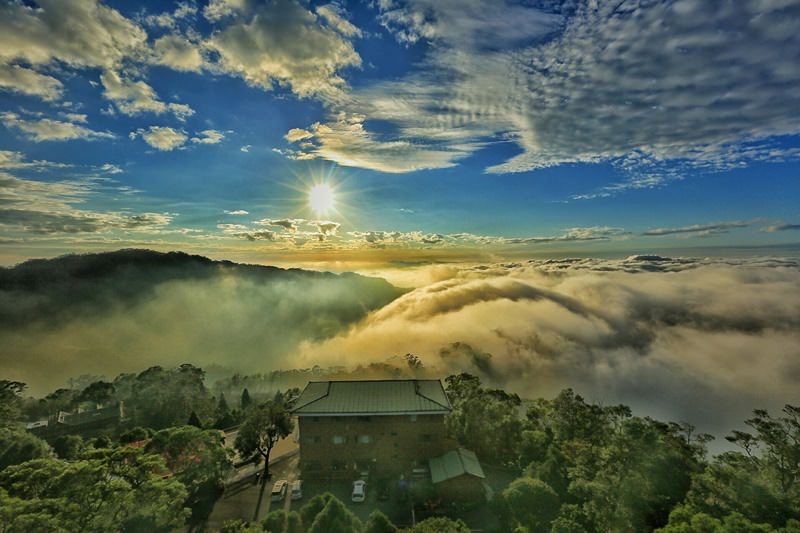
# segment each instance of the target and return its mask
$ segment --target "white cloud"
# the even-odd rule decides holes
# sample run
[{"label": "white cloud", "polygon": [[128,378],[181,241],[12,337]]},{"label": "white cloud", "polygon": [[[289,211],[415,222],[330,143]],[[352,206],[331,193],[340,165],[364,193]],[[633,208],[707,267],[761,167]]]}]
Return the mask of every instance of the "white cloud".
[{"label": "white cloud", "polygon": [[367,131],[364,127],[362,115],[351,115],[341,114],[336,121],[323,124],[315,123],[307,130],[296,128],[289,131],[285,137],[287,141],[295,143],[304,141],[298,150],[288,152],[290,157],[297,159],[307,159],[320,158],[330,160],[344,166],[357,167],[391,173],[399,173],[425,169],[446,168],[454,166],[457,160],[469,154],[470,147],[463,145],[436,145],[417,143],[410,139],[393,139],[387,140],[376,134]]},{"label": "white cloud", "polygon": [[[800,271],[795,260],[765,260],[719,261],[637,256],[620,260],[584,259],[532,261],[515,265],[487,264],[439,271],[435,283],[423,285],[368,315],[360,324],[330,339],[305,343],[293,356],[298,364],[365,365],[398,354],[413,353],[421,357],[427,368],[440,375],[464,371],[474,373],[489,383],[523,395],[552,396],[565,386],[608,404],[625,403],[644,414],[695,423],[704,431],[727,432],[749,414],[755,406],[777,410],[794,396],[800,365],[795,355],[800,348],[800,324],[796,310],[800,295]],[[479,366],[466,347],[486,354]]]},{"label": "white cloud", "polygon": [[649,229],[641,234],[645,236],[685,235],[692,236],[710,236],[724,233],[728,233],[731,229],[747,227],[752,225],[752,221],[728,221],[726,222],[721,222],[705,224],[700,224],[688,226],[667,228],[659,228]]},{"label": "white cloud", "polygon": [[0,89],[16,92],[41,98],[48,101],[57,100],[62,96],[63,90],[62,82],[51,76],[38,73],[33,70],[16,65],[0,64]]},{"label": "white cloud", "polygon": [[156,40],[153,47],[155,56],[152,62],[169,67],[175,70],[199,72],[202,68],[204,64],[204,59],[199,46],[183,36],[176,34],[171,34],[160,37]]},{"label": "white cloud", "polygon": [[144,49],[147,37],[144,30],[114,9],[92,0],[38,0],[36,8],[24,3],[10,2],[0,6],[0,62],[22,61],[34,65],[45,65],[57,60],[75,67],[92,67],[109,68],[120,64],[124,58],[136,55]]},{"label": "white cloud", "polygon": [[[758,146],[772,136],[800,133],[795,110],[800,107],[800,93],[786,89],[800,83],[800,4],[744,0],[719,6],[698,0],[655,2],[542,3],[540,8],[517,4],[483,2],[479,0],[380,1],[381,20],[403,43],[426,41],[427,55],[403,78],[359,88],[334,101],[329,129],[307,128],[316,141],[301,147],[294,157],[319,157],[375,170],[406,172],[418,169],[393,156],[392,143],[407,143],[424,152],[431,149],[436,155],[430,167],[450,166],[489,142],[514,142],[523,153],[487,168],[491,172],[519,172],[563,163],[617,161],[632,178],[596,195],[611,195],[627,189],[659,186],[680,177],[635,171],[653,169],[668,160],[712,170],[753,161],[777,161],[799,155],[779,146]],[[366,116],[357,134],[340,122],[341,114]],[[393,134],[374,134],[363,127],[371,120],[387,122]],[[632,153],[641,155],[639,161],[626,160]],[[358,146],[357,157],[350,155],[349,147]]]},{"label": "white cloud", "polygon": [[178,119],[183,120],[193,115],[194,111],[188,105],[175,103],[165,103],[158,98],[154,90],[144,81],[134,81],[112,70],[107,70],[100,75],[101,82],[104,88],[104,97],[112,101],[118,110],[124,114],[133,116],[148,112],[159,115],[169,111],[173,113]]},{"label": "white cloud", "polygon": [[362,37],[362,31],[351,23],[347,18],[346,12],[338,5],[333,3],[329,3],[316,8],[316,13],[325,20],[330,27],[347,37]]},{"label": "white cloud", "polygon": [[148,145],[161,151],[171,151],[184,145],[188,139],[187,135],[184,131],[162,126],[152,126],[147,129],[139,129],[129,135],[132,139],[140,136]]},{"label": "white cloud", "polygon": [[223,133],[219,131],[211,129],[207,129],[200,132],[195,136],[191,138],[192,143],[207,144],[217,144],[221,142],[225,137]]},{"label": "white cloud", "polygon": [[249,153],[250,149],[253,146],[251,145],[245,145],[241,147],[240,146],[240,151],[245,153]]},{"label": "white cloud", "polygon": [[343,68],[360,65],[360,58],[349,41],[337,32],[320,24],[320,18],[297,2],[290,0],[277,0],[267,4],[249,5],[244,2],[212,2],[203,13],[213,20],[230,15],[235,19],[207,40],[206,46],[220,56],[216,67],[226,73],[240,76],[249,84],[271,91],[275,84],[285,86],[301,97],[314,96],[333,98],[345,83],[337,72]]},{"label": "white cloud", "polygon": [[164,28],[174,28],[179,22],[192,17],[196,14],[198,10],[197,6],[189,2],[180,2],[174,11],[147,15],[144,19],[146,25]]},{"label": "white cloud", "polygon": [[238,210],[230,210],[232,211],[226,210],[223,212],[226,214],[238,216],[248,215],[250,213],[249,212],[245,210],[240,209]]},{"label": "white cloud", "polygon": [[37,142],[50,141],[63,141],[79,139],[90,140],[103,138],[110,139],[115,137],[112,133],[96,131],[74,123],[55,120],[47,118],[42,118],[31,120],[27,120],[12,112],[0,113],[0,119],[6,127],[18,129],[24,132],[32,140]]}]

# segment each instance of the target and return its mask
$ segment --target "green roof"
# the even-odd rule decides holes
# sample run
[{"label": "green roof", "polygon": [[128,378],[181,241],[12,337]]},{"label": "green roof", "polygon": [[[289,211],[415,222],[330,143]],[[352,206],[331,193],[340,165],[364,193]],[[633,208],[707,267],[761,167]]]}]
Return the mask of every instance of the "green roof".
[{"label": "green roof", "polygon": [[363,381],[331,381],[309,382],[296,402],[293,413],[300,416],[335,416],[421,414],[447,413],[452,409],[440,380],[365,380]]},{"label": "green roof", "polygon": [[432,482],[437,483],[458,477],[465,474],[477,477],[483,479],[485,475],[479,462],[474,452],[463,448],[459,448],[443,455],[429,460],[429,466]]}]

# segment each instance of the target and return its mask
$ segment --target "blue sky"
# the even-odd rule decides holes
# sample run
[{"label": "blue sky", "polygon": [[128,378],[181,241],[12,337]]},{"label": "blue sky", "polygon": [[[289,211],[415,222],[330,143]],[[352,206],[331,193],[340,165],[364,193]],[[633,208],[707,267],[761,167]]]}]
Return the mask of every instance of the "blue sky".
[{"label": "blue sky", "polygon": [[[11,264],[26,258],[133,246],[180,250],[247,261],[331,265],[664,252],[677,249],[696,254],[736,249],[775,254],[795,253],[800,237],[800,1],[755,0],[711,3],[699,0],[606,3],[587,1],[482,2],[477,0],[381,0],[371,3],[222,0],[207,2],[100,2],[85,0],[6,2],[0,12],[0,263]],[[321,183],[333,189],[333,206],[317,213],[308,206],[308,190]]]}]

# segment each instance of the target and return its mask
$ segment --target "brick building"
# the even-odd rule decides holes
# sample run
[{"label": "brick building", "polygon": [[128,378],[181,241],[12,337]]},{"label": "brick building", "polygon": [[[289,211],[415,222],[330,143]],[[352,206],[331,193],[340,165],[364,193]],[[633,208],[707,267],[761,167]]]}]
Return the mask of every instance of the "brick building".
[{"label": "brick building", "polygon": [[351,479],[368,472],[372,475],[381,475],[407,473],[416,468],[427,468],[427,459],[441,455],[455,446],[446,439],[444,418],[451,410],[451,405],[439,380],[377,380],[373,381],[332,381],[310,382],[298,398],[291,413],[298,417],[300,452],[300,466],[305,477]]}]

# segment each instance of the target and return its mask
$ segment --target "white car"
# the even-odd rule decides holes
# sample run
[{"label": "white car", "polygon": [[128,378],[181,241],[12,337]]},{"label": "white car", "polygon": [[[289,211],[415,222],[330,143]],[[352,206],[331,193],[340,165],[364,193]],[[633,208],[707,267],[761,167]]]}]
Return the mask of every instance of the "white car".
[{"label": "white car", "polygon": [[302,498],[302,480],[296,480],[291,483],[291,500],[298,500]]},{"label": "white car", "polygon": [[364,502],[365,498],[366,482],[362,480],[358,480],[353,482],[353,489],[351,499],[354,502]]},{"label": "white car", "polygon": [[275,502],[282,501],[285,497],[287,491],[287,487],[288,483],[286,480],[280,480],[275,482],[272,489],[271,494],[271,501]]}]

